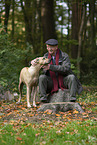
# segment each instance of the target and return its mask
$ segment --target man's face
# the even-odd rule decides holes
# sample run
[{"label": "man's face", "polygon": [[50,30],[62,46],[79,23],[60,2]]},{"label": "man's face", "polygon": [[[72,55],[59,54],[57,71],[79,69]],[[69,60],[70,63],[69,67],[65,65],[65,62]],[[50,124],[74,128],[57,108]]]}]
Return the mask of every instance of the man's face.
[{"label": "man's face", "polygon": [[49,53],[50,54],[54,56],[58,48],[58,45],[54,46],[51,45],[47,45],[47,49]]}]

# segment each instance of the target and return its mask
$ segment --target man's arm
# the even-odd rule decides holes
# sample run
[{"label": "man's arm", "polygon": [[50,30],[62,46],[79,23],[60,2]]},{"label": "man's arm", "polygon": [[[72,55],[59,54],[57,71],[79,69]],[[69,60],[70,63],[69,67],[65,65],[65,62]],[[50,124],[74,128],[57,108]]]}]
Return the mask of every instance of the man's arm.
[{"label": "man's arm", "polygon": [[[62,51],[62,57],[59,61],[59,65],[48,65],[44,67],[45,71],[48,70],[55,71],[53,72],[58,72],[65,75],[66,73],[67,75],[70,69],[71,65],[69,57],[67,53],[63,53]],[[46,55],[43,56],[47,57],[47,53]]]},{"label": "man's arm", "polygon": [[66,75],[69,71],[71,66],[70,60],[68,54],[64,53],[62,53],[62,58],[60,62],[59,60],[59,65],[50,65],[49,70],[56,72],[58,72],[64,74],[65,73]]}]

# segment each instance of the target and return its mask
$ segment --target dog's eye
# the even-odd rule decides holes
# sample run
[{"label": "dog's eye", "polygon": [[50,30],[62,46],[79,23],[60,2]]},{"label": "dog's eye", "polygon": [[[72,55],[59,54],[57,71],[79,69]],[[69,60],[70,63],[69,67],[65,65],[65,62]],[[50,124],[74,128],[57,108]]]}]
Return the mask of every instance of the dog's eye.
[{"label": "dog's eye", "polygon": [[37,63],[39,60],[40,59],[37,59]]}]

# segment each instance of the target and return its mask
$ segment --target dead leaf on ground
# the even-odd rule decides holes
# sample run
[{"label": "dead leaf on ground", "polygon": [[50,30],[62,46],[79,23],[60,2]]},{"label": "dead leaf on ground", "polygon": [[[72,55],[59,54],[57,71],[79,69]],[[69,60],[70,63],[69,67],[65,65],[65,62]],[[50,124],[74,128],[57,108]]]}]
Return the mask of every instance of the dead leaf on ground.
[{"label": "dead leaf on ground", "polygon": [[62,116],[60,114],[56,114],[57,118],[58,117]]},{"label": "dead leaf on ground", "polygon": [[23,139],[21,137],[17,137],[16,139],[21,141]]},{"label": "dead leaf on ground", "polygon": [[75,111],[74,109],[73,114],[78,114],[80,112],[76,110]]}]

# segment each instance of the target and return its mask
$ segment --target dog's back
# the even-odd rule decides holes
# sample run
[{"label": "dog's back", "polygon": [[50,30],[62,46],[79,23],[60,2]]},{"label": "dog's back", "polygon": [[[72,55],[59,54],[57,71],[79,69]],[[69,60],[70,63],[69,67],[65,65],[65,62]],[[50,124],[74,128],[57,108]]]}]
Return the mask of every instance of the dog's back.
[{"label": "dog's back", "polygon": [[36,68],[31,66],[32,67],[27,68],[29,67],[25,67],[21,70],[20,75],[20,83],[22,83],[22,82],[27,85],[31,85],[32,83],[34,85],[36,81],[38,81],[39,72]]}]

